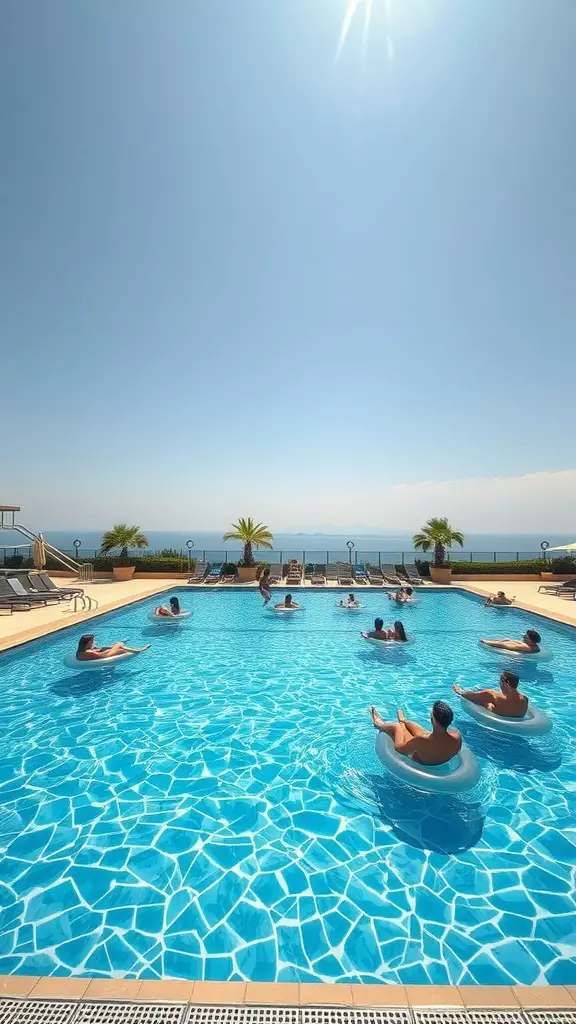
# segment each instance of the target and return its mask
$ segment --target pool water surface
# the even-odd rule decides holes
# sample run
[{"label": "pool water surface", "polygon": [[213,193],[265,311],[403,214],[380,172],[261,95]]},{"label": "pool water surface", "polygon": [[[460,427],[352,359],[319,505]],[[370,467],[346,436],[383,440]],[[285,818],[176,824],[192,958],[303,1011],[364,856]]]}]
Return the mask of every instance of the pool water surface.
[{"label": "pool water surface", "polygon": [[[365,607],[355,614],[337,609],[335,592],[300,592],[303,611],[284,617],[264,609],[257,591],[179,591],[183,606],[193,610],[193,617],[177,626],[149,622],[153,599],[92,620],[97,642],[152,643],[150,652],[111,671],[74,673],[62,665],[83,630],[74,627],[0,657],[0,973],[234,980],[496,984],[576,984],[576,768],[575,631],[514,609],[484,609],[480,600],[459,591],[427,593],[400,614],[382,591],[358,594]],[[374,703],[384,717],[394,717],[398,706],[424,725],[436,698],[452,703],[458,728],[482,767],[477,788],[458,797],[419,793],[392,778],[377,760],[368,708]],[[530,740],[488,732],[465,715],[451,691],[452,683],[495,685],[503,663],[477,646],[481,636],[520,635],[529,626],[537,627],[555,660],[515,666],[531,702],[555,721],[552,734]],[[358,637],[380,613],[387,623],[401,616],[415,644],[383,652]]]}]

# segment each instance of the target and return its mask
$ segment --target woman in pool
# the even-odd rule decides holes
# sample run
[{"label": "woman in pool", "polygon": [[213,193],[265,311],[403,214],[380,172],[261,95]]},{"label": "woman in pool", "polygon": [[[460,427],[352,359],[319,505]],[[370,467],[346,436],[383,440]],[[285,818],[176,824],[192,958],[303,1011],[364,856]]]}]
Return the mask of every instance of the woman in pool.
[{"label": "woman in pool", "polygon": [[394,626],[389,629],[383,629],[383,619],[377,618],[374,623],[375,629],[367,633],[361,633],[362,637],[366,639],[376,639],[384,641],[393,641],[401,643],[407,642],[408,638],[406,634],[404,626],[402,622],[398,620],[394,623]]},{"label": "woman in pool", "polygon": [[293,601],[291,594],[287,594],[283,602],[281,602],[275,605],[275,609],[292,609],[297,610],[301,608],[299,604]]},{"label": "woman in pool", "polygon": [[360,603],[355,598],[355,597],[351,592],[346,600],[341,599],[339,603],[341,608],[360,608]]},{"label": "woman in pool", "polygon": [[493,605],[500,606],[507,606],[512,604],[515,598],[510,599],[506,596],[504,591],[498,591],[496,595],[492,595],[488,596],[485,602],[485,606],[489,606]]},{"label": "woman in pool", "polygon": [[173,616],[177,616],[181,614],[181,609],[178,598],[174,596],[170,598],[169,607],[163,605],[159,606],[155,609],[155,614],[161,616],[169,617]]},{"label": "woman in pool", "polygon": [[412,587],[406,586],[407,587],[402,587],[397,591],[388,595],[389,600],[402,604],[403,603],[411,603],[413,591]]},{"label": "woman in pool", "polygon": [[151,645],[149,644],[141,648],[131,648],[126,646],[122,643],[117,643],[109,647],[103,648],[98,648],[94,646],[94,642],[95,638],[93,634],[82,635],[79,641],[76,653],[76,659],[80,661],[86,661],[109,658],[126,653],[140,653],[148,649]]},{"label": "woman in pool", "polygon": [[259,582],[259,591],[263,598],[263,606],[267,605],[271,599],[270,580],[270,568],[265,568],[261,575]]}]

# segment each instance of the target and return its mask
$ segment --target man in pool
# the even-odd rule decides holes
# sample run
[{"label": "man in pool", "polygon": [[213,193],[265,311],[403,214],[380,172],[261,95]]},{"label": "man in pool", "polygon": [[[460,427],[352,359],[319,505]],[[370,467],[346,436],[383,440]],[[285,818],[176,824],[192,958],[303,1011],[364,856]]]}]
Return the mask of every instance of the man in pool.
[{"label": "man in pool", "polygon": [[368,638],[383,640],[388,640],[388,632],[383,629],[383,618],[376,618],[374,622],[374,630],[368,632],[364,635]]},{"label": "man in pool", "polygon": [[345,608],[353,608],[355,609],[360,607],[360,602],[357,601],[353,593],[349,593],[347,600],[341,599],[340,602],[340,607]]},{"label": "man in pool", "polygon": [[482,639],[479,643],[494,648],[517,653],[530,654],[540,653],[540,648],[541,636],[535,629],[528,629],[520,641],[507,638],[499,639]]},{"label": "man in pool", "polygon": [[465,699],[473,703],[484,707],[493,713],[501,716],[520,719],[525,716],[528,708],[528,698],[519,692],[519,676],[511,671],[503,671],[500,676],[500,692],[490,689],[475,691],[465,691],[457,684],[452,685],[454,692]]},{"label": "man in pool", "polygon": [[375,728],[389,735],[392,739],[397,752],[420,763],[428,765],[441,765],[451,760],[461,749],[462,739],[457,731],[449,728],[453,720],[453,713],[449,705],[442,701],[436,701],[433,706],[431,715],[432,731],[428,731],[419,725],[406,719],[401,709],[397,711],[398,722],[384,722],[373,706],[371,710],[371,716]]},{"label": "man in pool", "polygon": [[300,609],[300,605],[292,600],[291,594],[286,594],[284,601],[277,603],[274,607],[277,609],[293,609],[295,610]]},{"label": "man in pool", "polygon": [[489,606],[493,605],[500,606],[507,606],[513,604],[514,598],[511,599],[506,596],[504,591],[498,591],[496,595],[489,595],[485,602],[485,606]]}]

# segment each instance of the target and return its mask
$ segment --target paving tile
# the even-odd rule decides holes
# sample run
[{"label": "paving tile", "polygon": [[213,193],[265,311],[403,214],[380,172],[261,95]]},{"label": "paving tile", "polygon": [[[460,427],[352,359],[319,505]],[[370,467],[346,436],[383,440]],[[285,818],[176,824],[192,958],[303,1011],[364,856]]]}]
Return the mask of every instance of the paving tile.
[{"label": "paving tile", "polygon": [[35,976],[9,975],[0,975],[0,996],[25,997],[29,995],[40,979],[39,977]]},{"label": "paving tile", "polygon": [[138,995],[138,1001],[148,1000],[151,1001],[174,1002],[180,1002],[185,1003],[189,1002],[193,994],[194,982],[190,982],[177,980],[143,980]]},{"label": "paving tile", "polygon": [[369,984],[365,985],[351,985],[354,1006],[365,1007],[379,1007],[383,1006],[392,1007],[404,1007],[408,1006],[408,999],[405,987],[401,985],[389,984]]},{"label": "paving tile", "polygon": [[505,986],[484,986],[480,985],[476,986],[471,985],[469,986],[458,986],[458,991],[466,1007],[475,1008],[505,1008],[518,1009],[519,1004],[511,987]]},{"label": "paving tile", "polygon": [[300,1004],[304,1006],[313,1005],[340,1005],[353,1006],[352,990],[351,985],[345,984],[326,984],[300,983]]},{"label": "paving tile", "polygon": [[82,999],[90,983],[90,978],[72,978],[51,976],[38,979],[36,984],[30,993],[31,998],[38,999]]},{"label": "paving tile", "polygon": [[88,987],[84,995],[84,1000],[130,1000],[137,999],[143,982],[139,980],[121,979],[94,979],[89,982]]},{"label": "paving tile", "polygon": [[246,991],[244,999],[245,1003],[268,1005],[298,1006],[300,994],[300,985],[297,983],[270,983],[248,982],[246,986]]},{"label": "paving tile", "polygon": [[246,988],[246,982],[222,982],[196,981],[194,985],[191,1002],[209,1005],[213,1004],[220,1005],[240,1005],[244,1003]]},{"label": "paving tile", "polygon": [[434,985],[407,985],[406,989],[409,1005],[413,1007],[451,1006],[460,1007],[464,1006],[462,998],[457,987],[445,985],[438,986]]},{"label": "paving tile", "polygon": [[513,991],[520,1004],[524,1008],[537,1008],[560,1007],[573,1008],[576,1004],[576,996],[573,998],[572,994],[563,986],[514,986]]}]

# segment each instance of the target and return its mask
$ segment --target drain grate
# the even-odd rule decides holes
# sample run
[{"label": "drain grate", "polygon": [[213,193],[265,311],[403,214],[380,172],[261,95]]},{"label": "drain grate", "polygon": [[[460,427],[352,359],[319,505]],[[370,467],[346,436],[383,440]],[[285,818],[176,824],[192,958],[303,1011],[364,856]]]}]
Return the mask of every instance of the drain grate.
[{"label": "drain grate", "polygon": [[535,1010],[525,1011],[525,1016],[531,1024],[576,1024],[576,1011],[568,1009],[566,1010],[559,1009],[557,1010],[551,1009],[545,1010]]},{"label": "drain grate", "polygon": [[413,1013],[416,1024],[470,1024],[470,1018],[467,1012],[463,1009],[449,1007],[445,1008],[439,1008],[435,1009],[428,1009],[424,1010],[414,1009]]},{"label": "drain grate", "polygon": [[[186,1009],[186,1005],[151,1003],[96,1002],[98,1003],[81,1003],[77,1014],[74,1018],[74,1024],[181,1024]],[[43,1019],[37,1023],[45,1024]]]},{"label": "drain grate", "polygon": [[411,1024],[411,1017],[408,1009],[352,1009],[332,1007],[328,1008],[302,1008],[301,1013],[301,1024]]},{"label": "drain grate", "polygon": [[0,1024],[67,1024],[71,1021],[78,1004],[74,1002],[46,1001],[18,999],[1,999],[0,1004]]},{"label": "drain grate", "polygon": [[519,1010],[498,1010],[470,1009],[467,1011],[469,1020],[474,1024],[526,1024],[525,1018]]},{"label": "drain grate", "polygon": [[192,1006],[186,1024],[300,1024],[300,1012],[298,1008],[256,1006]]}]

